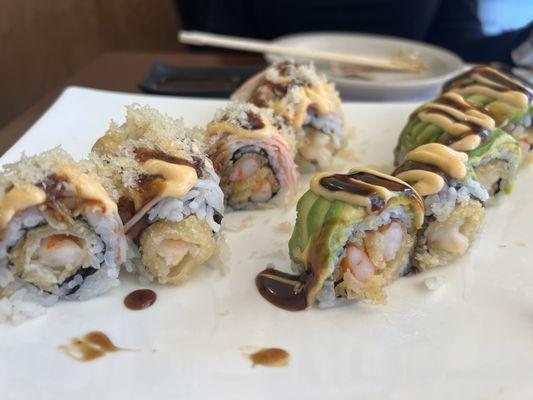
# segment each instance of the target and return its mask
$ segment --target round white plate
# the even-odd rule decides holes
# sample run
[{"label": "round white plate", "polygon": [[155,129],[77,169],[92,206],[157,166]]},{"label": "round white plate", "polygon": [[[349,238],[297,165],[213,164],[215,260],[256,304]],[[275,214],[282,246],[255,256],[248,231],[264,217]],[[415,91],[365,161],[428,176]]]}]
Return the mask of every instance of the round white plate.
[{"label": "round white plate", "polygon": [[[372,100],[401,100],[405,101],[424,100],[432,97],[439,91],[444,81],[462,70],[462,60],[456,55],[449,51],[432,45],[405,39],[370,34],[350,33],[319,32],[289,35],[278,38],[272,43],[288,46],[345,53],[366,54],[388,58],[393,57],[413,57],[428,64],[428,69],[420,73],[380,73],[364,74],[362,78],[350,77],[341,77],[329,63],[317,62],[317,67],[328,75],[336,84],[345,99]],[[284,57],[266,53],[265,58],[271,62],[280,60]]]}]

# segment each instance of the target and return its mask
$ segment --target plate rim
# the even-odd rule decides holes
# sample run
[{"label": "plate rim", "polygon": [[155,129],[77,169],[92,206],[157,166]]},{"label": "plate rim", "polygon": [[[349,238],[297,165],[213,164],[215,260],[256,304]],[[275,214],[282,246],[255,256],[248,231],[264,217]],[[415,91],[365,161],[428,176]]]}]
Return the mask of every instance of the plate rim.
[{"label": "plate rim", "polygon": [[[352,87],[358,87],[370,89],[378,87],[383,88],[385,87],[407,89],[415,89],[432,86],[439,84],[445,80],[461,72],[465,64],[460,56],[447,49],[433,44],[406,38],[377,34],[358,32],[328,31],[316,31],[312,32],[303,32],[279,36],[271,41],[276,44],[291,39],[308,38],[325,36],[350,37],[355,37],[368,39],[383,40],[412,45],[419,47],[424,47],[428,49],[433,53],[439,54],[447,58],[455,63],[456,67],[447,73],[431,77],[427,77],[419,79],[412,79],[397,81],[369,81],[357,79],[351,79],[328,76],[328,78],[339,84]],[[269,62],[277,61],[281,57],[270,53],[264,53],[265,59]]]}]

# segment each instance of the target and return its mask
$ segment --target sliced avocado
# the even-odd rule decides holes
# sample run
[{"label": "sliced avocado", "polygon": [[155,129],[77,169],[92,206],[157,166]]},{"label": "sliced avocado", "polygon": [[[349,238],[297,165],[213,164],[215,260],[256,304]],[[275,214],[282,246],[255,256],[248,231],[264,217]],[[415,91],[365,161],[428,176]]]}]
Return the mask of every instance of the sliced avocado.
[{"label": "sliced avocado", "polygon": [[308,296],[312,301],[322,286],[324,282],[333,272],[336,266],[339,257],[353,228],[357,223],[365,218],[367,214],[364,207],[355,206],[339,201],[335,201],[330,208],[325,217],[323,225],[317,233],[311,237],[311,241],[307,250],[306,268],[311,268],[314,274],[313,284],[309,291]]},{"label": "sliced avocado", "polygon": [[351,225],[358,222],[362,219],[365,218],[367,213],[365,207],[355,206],[351,205],[342,201],[337,200],[333,202],[333,203],[324,218],[324,224],[346,224]]},{"label": "sliced avocado", "polygon": [[293,232],[289,241],[289,252],[291,259],[295,262],[299,261],[298,255],[303,251],[309,239],[307,232],[307,217],[313,205],[320,197],[310,190],[308,190],[299,200],[296,208],[297,212],[297,216]]},{"label": "sliced avocado", "polygon": [[505,194],[509,195],[513,191],[514,187],[514,182],[508,182],[502,189]]},{"label": "sliced avocado", "polygon": [[513,122],[517,122],[521,120],[527,113],[527,109],[522,109],[513,106],[507,103],[498,100],[493,102],[486,106],[487,111],[492,115],[493,115],[500,126],[508,121]]},{"label": "sliced avocado", "polygon": [[476,162],[472,161],[482,156],[486,156],[486,153],[493,150],[497,150],[497,146],[495,146],[495,142],[501,137],[506,135],[509,136],[503,131],[499,129],[495,129],[488,138],[486,142],[482,145],[471,151],[467,153],[469,157],[469,160],[476,164]]},{"label": "sliced avocado", "polygon": [[421,120],[417,118],[416,120],[417,122],[413,127],[411,130],[411,134],[413,137],[417,137],[429,124],[428,122],[422,121]]},{"label": "sliced avocado", "polygon": [[[321,253],[325,253],[330,261],[338,254],[339,250],[345,246],[346,239],[355,224],[361,221],[367,216],[367,210],[363,207],[350,205],[341,201],[335,201],[326,214],[322,228],[317,238],[321,243],[312,243],[311,246],[322,246]],[[330,268],[335,266],[330,263]]]},{"label": "sliced avocado", "polygon": [[508,194],[512,191],[518,168],[521,158],[522,151],[518,142],[510,135],[499,129],[495,129],[485,144],[474,150],[468,153],[469,159],[467,163],[475,169],[479,166],[484,164],[486,160],[501,158],[501,154],[512,154],[508,161],[509,178],[500,183],[501,192]]},{"label": "sliced avocado", "polygon": [[416,141],[417,146],[436,141],[439,136],[443,133],[443,130],[437,126],[432,124],[428,124],[428,126],[417,136]]},{"label": "sliced avocado", "polygon": [[[334,231],[348,229],[354,224],[366,216],[366,210],[362,207],[354,206],[338,200],[332,202],[313,193],[315,200],[309,208],[308,203],[309,197],[304,201],[300,200],[298,204],[298,215],[295,227],[289,243],[289,252],[292,261],[298,264],[303,264],[302,256],[308,246],[314,247],[314,252],[317,252],[327,257],[330,252],[334,253],[338,250],[338,246],[344,246],[344,244],[336,241],[331,242],[328,235],[324,233],[330,228]],[[303,206],[306,206],[307,213],[303,213]],[[326,247],[319,249],[316,246]],[[325,244],[322,240],[326,240]]]},{"label": "sliced avocado", "polygon": [[323,224],[325,216],[333,204],[334,203],[322,197],[319,197],[314,203],[307,216],[307,234],[309,237],[313,234],[320,229]]},{"label": "sliced avocado", "polygon": [[411,117],[411,119],[410,117],[406,126],[405,126],[401,135],[399,136],[403,136],[405,134],[412,132],[414,128],[419,122],[420,121],[416,118]]},{"label": "sliced avocado", "polygon": [[488,104],[494,101],[494,99],[490,97],[484,96],[486,95],[476,94],[470,94],[466,96],[466,100],[470,103],[476,106],[483,106]]},{"label": "sliced avocado", "polygon": [[401,134],[399,143],[400,147],[409,149],[415,146],[418,134],[428,125],[428,123],[421,121],[417,118],[413,118],[409,123],[404,129]]}]

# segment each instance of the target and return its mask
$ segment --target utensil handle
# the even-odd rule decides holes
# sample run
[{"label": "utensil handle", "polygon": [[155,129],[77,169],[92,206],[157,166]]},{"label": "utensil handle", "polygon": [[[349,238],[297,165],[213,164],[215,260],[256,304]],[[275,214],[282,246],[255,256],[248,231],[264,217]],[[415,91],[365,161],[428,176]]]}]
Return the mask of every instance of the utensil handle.
[{"label": "utensil handle", "polygon": [[366,55],[346,54],[320,50],[312,50],[294,47],[283,46],[262,40],[243,38],[197,31],[182,31],[178,33],[178,38],[182,43],[202,46],[206,45],[230,49],[264,53],[270,53],[334,62],[358,65],[359,66],[370,67],[388,70],[410,72],[417,72],[428,68],[424,63],[414,60],[396,60]]}]

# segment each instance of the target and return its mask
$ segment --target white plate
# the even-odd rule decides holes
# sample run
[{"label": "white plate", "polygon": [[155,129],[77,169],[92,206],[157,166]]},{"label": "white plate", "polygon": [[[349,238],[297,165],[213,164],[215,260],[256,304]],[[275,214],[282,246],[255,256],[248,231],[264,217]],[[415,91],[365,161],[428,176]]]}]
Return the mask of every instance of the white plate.
[{"label": "white plate", "polygon": [[[339,78],[332,74],[330,66],[324,63],[317,63],[318,67],[326,73],[336,84],[342,95],[346,98],[361,100],[395,100],[412,101],[429,99],[439,91],[443,82],[459,72],[463,66],[460,58],[448,50],[424,43],[405,39],[371,34],[328,32],[317,32],[288,35],[275,39],[274,43],[291,47],[298,47],[311,49],[368,55],[372,55],[389,58],[399,54],[412,55],[428,64],[428,70],[421,73],[392,74],[388,73],[374,74],[375,80],[368,80],[353,78]],[[264,56],[270,61],[277,61],[282,57],[268,54]]]},{"label": "white plate", "polygon": [[[139,284],[128,278],[122,286],[102,297],[84,303],[64,302],[50,309],[48,314],[18,326],[0,325],[0,387],[2,400],[15,399],[176,399],[294,399],[366,398],[393,399],[524,399],[533,396],[531,380],[533,369],[533,285],[531,217],[533,167],[522,171],[514,193],[503,205],[490,209],[480,240],[461,261],[445,268],[396,281],[388,290],[388,305],[376,306],[361,303],[330,310],[313,309],[292,314],[269,305],[255,290],[254,277],[270,261],[280,268],[288,268],[287,241],[290,235],[277,227],[281,221],[294,221],[294,211],[276,210],[227,214],[226,223],[232,227],[251,215],[253,226],[238,233],[226,233],[232,253],[227,272],[205,267],[181,287],[154,286],[159,298],[153,307],[136,313],[122,306],[124,296]],[[15,160],[23,150],[31,154],[61,143],[78,158],[85,154],[94,140],[104,132],[110,118],[123,121],[125,103],[147,103],[173,115],[184,115],[189,124],[206,123],[222,101],[172,98],[111,93],[71,87],[1,161]],[[362,163],[372,165],[390,162],[397,136],[414,104],[382,104],[346,103],[347,121],[357,129],[356,153]],[[88,363],[75,362],[56,347],[91,330],[105,331],[117,345],[139,351],[114,353]],[[251,368],[251,362],[242,356],[241,346],[282,347],[292,354],[287,368]],[[445,285],[437,291],[427,291],[423,281],[432,276],[442,276]]]}]

